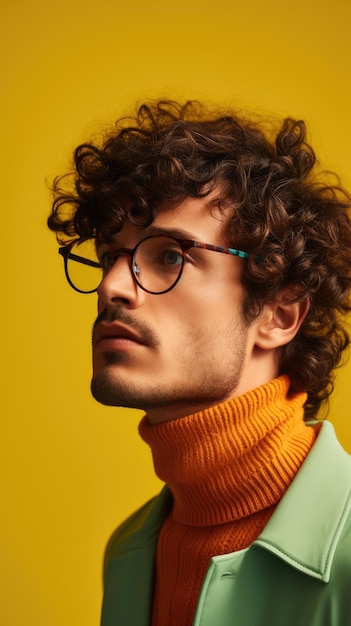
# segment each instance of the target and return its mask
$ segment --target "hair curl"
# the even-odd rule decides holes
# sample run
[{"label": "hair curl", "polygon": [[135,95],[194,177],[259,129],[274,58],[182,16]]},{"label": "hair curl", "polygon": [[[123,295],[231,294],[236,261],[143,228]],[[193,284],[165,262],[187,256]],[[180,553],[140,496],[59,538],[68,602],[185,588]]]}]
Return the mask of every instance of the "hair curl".
[{"label": "hair curl", "polygon": [[217,186],[220,190],[219,202],[232,208],[225,233],[228,243],[260,255],[260,264],[250,258],[245,267],[244,284],[247,291],[245,314],[250,321],[259,313],[264,303],[273,300],[284,286],[296,291],[296,299],[309,297],[310,308],[302,327],[292,342],[281,349],[280,372],[289,375],[292,393],[307,390],[306,416],[314,416],[333,388],[333,372],[350,340],[343,319],[350,308],[351,264],[351,224],[348,212],[351,206],[351,196],[338,184],[328,184],[328,174],[320,178],[316,173],[317,165],[314,151],[307,142],[304,122],[286,118],[278,130],[268,127],[262,120],[253,121],[231,112],[214,111],[195,102],[180,104],[169,100],[141,105],[134,118],[123,118],[103,142],[81,144],[74,152],[74,171],[55,180],[52,212],[48,220],[49,228],[57,233],[58,240],[65,243],[72,239],[100,234],[107,225],[119,230],[126,218],[139,225],[149,225],[158,212],[188,197],[204,197]]}]

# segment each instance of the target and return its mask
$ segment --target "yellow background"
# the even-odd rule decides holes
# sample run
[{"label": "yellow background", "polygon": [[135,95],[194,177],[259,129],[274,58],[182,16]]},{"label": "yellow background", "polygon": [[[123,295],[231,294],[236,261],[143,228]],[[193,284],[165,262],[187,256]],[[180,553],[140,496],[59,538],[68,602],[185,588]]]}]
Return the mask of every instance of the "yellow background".
[{"label": "yellow background", "polygon": [[[154,0],[115,1],[63,0],[59,3],[28,0],[1,0],[1,210],[2,333],[1,494],[0,536],[1,540],[0,623],[6,626],[91,626],[99,624],[102,554],[107,537],[120,520],[159,489],[148,448],[140,441],[136,430],[141,413],[100,407],[90,397],[90,329],[95,313],[95,296],[79,296],[67,286],[53,235],[45,229],[50,197],[44,181],[65,170],[73,148],[139,101],[160,96],[201,98],[270,113],[302,117],[308,122],[312,140],[324,166],[338,171],[346,185],[351,186],[349,149],[351,144],[350,43],[351,5],[348,0],[242,1],[179,0],[173,3]],[[330,415],[346,448],[351,452],[350,364],[339,373]]]}]

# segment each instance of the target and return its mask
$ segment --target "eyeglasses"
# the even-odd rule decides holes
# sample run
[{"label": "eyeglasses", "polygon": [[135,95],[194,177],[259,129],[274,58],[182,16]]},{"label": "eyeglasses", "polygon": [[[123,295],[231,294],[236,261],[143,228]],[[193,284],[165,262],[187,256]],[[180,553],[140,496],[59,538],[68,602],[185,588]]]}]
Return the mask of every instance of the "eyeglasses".
[{"label": "eyeglasses", "polygon": [[125,248],[117,248],[100,238],[84,238],[76,240],[69,245],[59,248],[59,253],[64,257],[64,267],[67,280],[72,288],[81,293],[92,293],[97,290],[101,282],[111,269],[118,258],[122,255],[129,256],[132,275],[137,285],[146,292],[152,294],[162,294],[171,290],[178,282],[182,274],[189,250],[195,248],[228,254],[246,259],[253,255],[249,253],[232,248],[197,242],[192,240],[163,235],[151,235],[141,240],[133,249]]}]

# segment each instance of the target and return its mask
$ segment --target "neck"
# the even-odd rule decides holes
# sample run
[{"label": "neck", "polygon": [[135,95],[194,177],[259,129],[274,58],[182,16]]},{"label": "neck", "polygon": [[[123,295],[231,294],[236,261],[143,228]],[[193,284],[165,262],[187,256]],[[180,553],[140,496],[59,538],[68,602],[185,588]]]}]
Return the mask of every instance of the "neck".
[{"label": "neck", "polygon": [[198,525],[208,525],[233,521],[254,513],[278,502],[298,470],[314,439],[314,431],[303,423],[303,405],[306,399],[305,393],[288,397],[289,380],[285,377],[281,377],[250,392],[188,416],[167,423],[151,426],[147,416],[140,423],[140,434],[151,447],[157,475],[169,485],[174,499],[173,518],[184,523]]}]

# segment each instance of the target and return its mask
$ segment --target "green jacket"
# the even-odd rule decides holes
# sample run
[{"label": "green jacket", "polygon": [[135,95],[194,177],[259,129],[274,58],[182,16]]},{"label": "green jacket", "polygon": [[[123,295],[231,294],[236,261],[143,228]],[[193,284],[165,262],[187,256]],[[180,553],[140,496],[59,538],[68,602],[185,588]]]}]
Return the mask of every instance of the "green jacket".
[{"label": "green jacket", "polygon": [[[229,554],[216,556],[211,559],[198,601],[193,626],[351,626],[351,459],[338,443],[331,423],[323,422],[318,438],[307,458],[258,539],[247,549]],[[101,626],[150,626],[155,550],[159,531],[171,507],[172,502],[169,490],[166,486],[159,496],[148,503],[125,522],[112,537],[106,551],[105,588]]]}]

